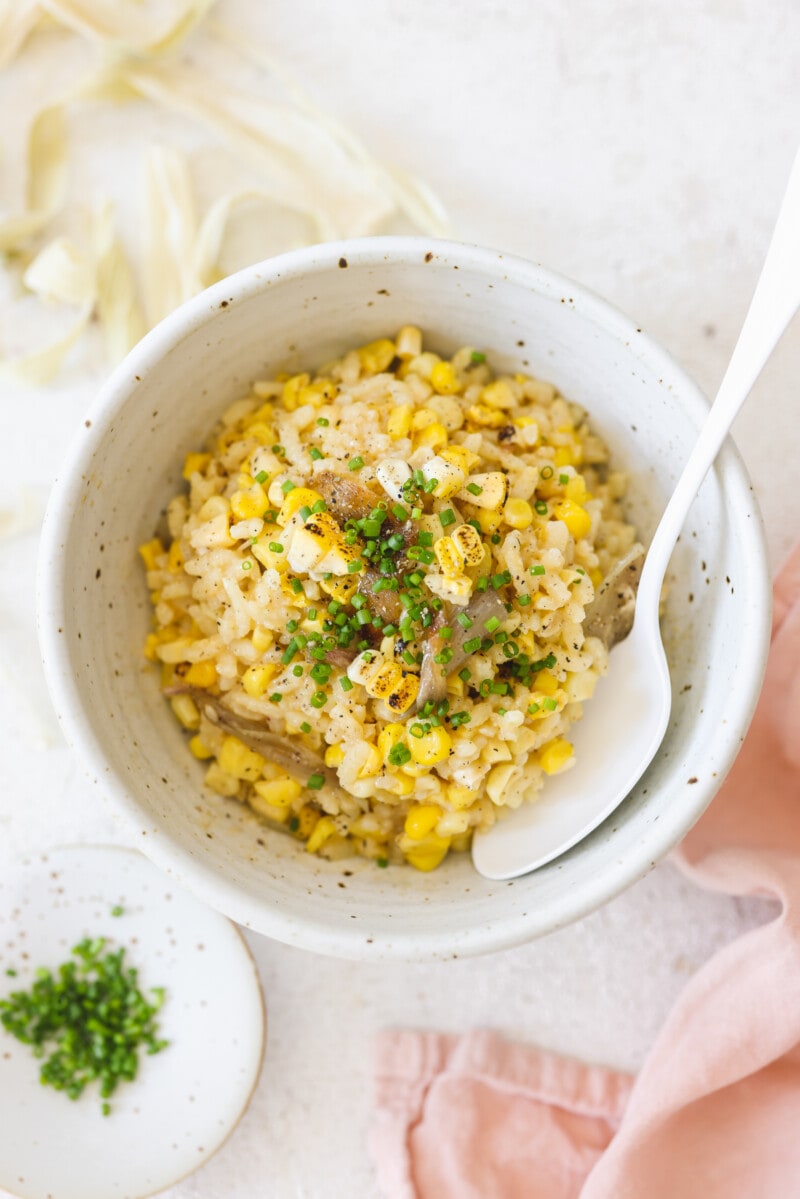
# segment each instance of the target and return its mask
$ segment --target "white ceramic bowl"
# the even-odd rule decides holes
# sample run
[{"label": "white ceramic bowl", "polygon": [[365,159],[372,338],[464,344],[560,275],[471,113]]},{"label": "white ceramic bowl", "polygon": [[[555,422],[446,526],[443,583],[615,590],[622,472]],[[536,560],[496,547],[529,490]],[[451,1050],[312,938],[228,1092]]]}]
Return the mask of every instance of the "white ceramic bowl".
[{"label": "white ceramic bowl", "polygon": [[476,247],[411,238],[385,238],[311,247],[248,268],[183,305],[145,338],[111,377],[95,403],[54,491],[45,524],[40,571],[40,635],[46,670],[62,728],[100,790],[133,831],[139,848],[211,904],[249,928],[305,948],[339,956],[443,958],[507,947],[559,927],[591,911],[650,869],[689,829],[713,796],[738,749],[757,697],[768,643],[770,600],[763,534],[751,488],[735,448],[728,443],[700,492],[674,557],[663,625],[674,686],[674,711],[667,736],[650,770],[618,811],[590,837],[551,865],[511,883],[488,883],[475,873],[468,856],[456,855],[431,875],[400,867],[381,871],[359,858],[332,864],[307,854],[295,841],[262,826],[244,809],[202,791],[202,773],[159,692],[158,675],[141,660],[151,611],[136,547],[150,537],[166,500],[180,487],[183,456],[205,438],[219,412],[255,378],[317,365],[348,347],[393,332],[407,322],[422,326],[428,344],[447,353],[465,342],[484,348],[497,369],[520,369],[554,381],[567,396],[583,404],[630,479],[630,513],[646,541],[708,409],[696,386],[660,347],[604,301],[538,266]]}]

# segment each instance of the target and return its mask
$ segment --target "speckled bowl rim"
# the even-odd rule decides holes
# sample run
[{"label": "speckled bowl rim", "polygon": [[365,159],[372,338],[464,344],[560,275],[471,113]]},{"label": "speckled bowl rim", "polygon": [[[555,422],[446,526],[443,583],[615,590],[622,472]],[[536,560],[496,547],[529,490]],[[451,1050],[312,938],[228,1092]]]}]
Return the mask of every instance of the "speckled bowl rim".
[{"label": "speckled bowl rim", "polygon": [[[422,938],[394,930],[391,946],[365,947],[360,932],[343,926],[335,936],[310,920],[249,895],[194,856],[164,831],[148,837],[141,809],[125,783],[110,770],[101,745],[84,711],[71,673],[68,650],[58,630],[64,624],[66,563],[60,549],[64,531],[81,501],[83,476],[108,430],[135,390],[134,376],[148,374],[166,354],[197,328],[213,321],[223,302],[242,301],[280,281],[345,264],[374,267],[389,261],[423,266],[426,255],[455,258],[463,265],[551,297],[570,296],[570,309],[628,347],[634,360],[647,364],[659,378],[670,378],[679,389],[685,410],[699,428],[708,412],[708,401],[696,383],[664,348],[613,305],[583,285],[531,261],[472,244],[430,238],[393,236],[344,240],[305,247],[245,268],[187,301],[153,328],[117,367],[97,395],[55,481],[43,524],[37,575],[37,623],[45,675],[60,725],[68,742],[116,814],[136,837],[136,844],[156,864],[236,922],[284,942],[329,955],[364,959],[382,955],[394,959],[429,959],[447,957],[452,931],[432,926]],[[742,458],[729,437],[714,466],[734,517],[745,516],[740,525],[753,595],[737,652],[740,677],[745,683],[728,702],[726,725],[718,731],[719,770],[684,794],[685,803],[665,807],[623,861],[609,851],[607,867],[533,912],[510,916],[500,911],[497,920],[464,932],[459,941],[460,954],[480,954],[518,945],[587,916],[644,875],[680,841],[711,802],[738,752],[756,706],[765,669],[771,629],[771,585],[762,518]]]}]

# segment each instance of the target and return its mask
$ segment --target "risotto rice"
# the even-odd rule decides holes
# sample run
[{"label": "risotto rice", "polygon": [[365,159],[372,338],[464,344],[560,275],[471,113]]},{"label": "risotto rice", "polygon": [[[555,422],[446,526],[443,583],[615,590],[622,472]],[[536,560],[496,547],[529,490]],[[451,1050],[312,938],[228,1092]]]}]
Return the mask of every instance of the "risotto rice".
[{"label": "risotto rice", "polygon": [[624,477],[609,468],[606,446],[590,429],[583,411],[546,382],[520,374],[494,376],[483,352],[466,346],[448,359],[423,348],[421,331],[408,325],[396,335],[353,350],[318,371],[258,382],[224,413],[207,446],[185,457],[186,489],[168,504],[167,535],[140,546],[154,609],[154,631],[146,638],[145,657],[161,666],[162,686],[197,758],[206,763],[205,785],[223,797],[247,803],[261,818],[302,840],[309,852],[332,858],[360,853],[382,866],[399,862],[430,871],[504,811],[536,797],[549,775],[568,769],[574,756],[568,733],[607,666],[607,646],[586,618],[596,591],[634,544],[635,530],[623,517]]}]

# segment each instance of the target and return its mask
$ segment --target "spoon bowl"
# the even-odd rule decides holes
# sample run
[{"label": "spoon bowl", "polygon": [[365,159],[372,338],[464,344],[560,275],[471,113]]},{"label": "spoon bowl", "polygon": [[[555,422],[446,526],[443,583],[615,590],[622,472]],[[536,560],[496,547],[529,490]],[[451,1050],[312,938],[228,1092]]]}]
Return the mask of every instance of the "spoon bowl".
[{"label": "spoon bowl", "polygon": [[659,624],[660,595],[669,560],[694,498],[723,444],[735,418],[779,340],[800,306],[800,155],[798,151],[751,305],[716,399],[653,536],[642,573],[632,631],[610,655],[608,675],[593,697],[588,718],[573,738],[576,765],[549,783],[540,802],[517,810],[473,841],[473,862],[480,873],[493,880],[510,879],[537,869],[571,848],[601,824],[625,798],[650,765],[668,728],[673,691]]}]

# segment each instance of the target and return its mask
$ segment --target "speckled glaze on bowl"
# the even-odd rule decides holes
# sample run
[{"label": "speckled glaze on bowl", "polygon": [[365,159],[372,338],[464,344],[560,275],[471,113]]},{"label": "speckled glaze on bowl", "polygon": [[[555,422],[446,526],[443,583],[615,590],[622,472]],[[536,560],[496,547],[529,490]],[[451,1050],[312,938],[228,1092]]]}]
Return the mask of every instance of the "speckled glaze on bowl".
[{"label": "speckled glaze on bowl", "polygon": [[179,487],[184,454],[202,442],[220,411],[257,377],[318,365],[345,349],[413,323],[424,328],[427,344],[446,353],[467,342],[486,350],[495,368],[524,370],[555,382],[565,395],[583,404],[631,481],[630,515],[647,540],[708,410],[696,385],[660,347],[602,299],[534,264],[471,246],[412,238],[375,238],[303,249],[247,269],[200,294],[166,319],[136,347],[103,388],[56,485],[45,522],[40,563],[39,624],[46,674],[65,735],[144,853],[212,905],[247,927],[310,950],[354,958],[444,958],[505,948],[562,926],[596,908],[650,869],[691,827],[712,798],[744,738],[761,682],[769,636],[770,594],[761,521],[744,468],[732,444],[727,444],[698,496],[672,562],[663,627],[674,687],[674,706],[668,734],[652,766],[622,806],[594,833],[562,858],[529,876],[498,885],[479,878],[466,855],[456,855],[430,875],[399,867],[382,871],[359,859],[328,864],[258,823],[245,808],[202,791],[202,767],[193,760],[141,654],[151,612],[136,547],[151,536],[164,503]]}]

